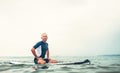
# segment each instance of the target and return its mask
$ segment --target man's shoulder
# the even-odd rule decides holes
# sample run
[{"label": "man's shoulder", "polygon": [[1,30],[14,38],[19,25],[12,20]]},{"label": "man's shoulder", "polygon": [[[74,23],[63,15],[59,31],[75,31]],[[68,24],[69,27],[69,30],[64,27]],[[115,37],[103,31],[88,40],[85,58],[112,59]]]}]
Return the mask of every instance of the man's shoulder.
[{"label": "man's shoulder", "polygon": [[47,41],[45,44],[43,41],[39,41],[37,44],[41,45],[46,44],[48,45]]},{"label": "man's shoulder", "polygon": [[38,41],[37,44],[42,44],[42,41]]},{"label": "man's shoulder", "polygon": [[47,41],[46,44],[48,45]]},{"label": "man's shoulder", "polygon": [[33,46],[35,49],[39,47],[41,44],[42,46],[42,42],[40,41],[38,42]]}]

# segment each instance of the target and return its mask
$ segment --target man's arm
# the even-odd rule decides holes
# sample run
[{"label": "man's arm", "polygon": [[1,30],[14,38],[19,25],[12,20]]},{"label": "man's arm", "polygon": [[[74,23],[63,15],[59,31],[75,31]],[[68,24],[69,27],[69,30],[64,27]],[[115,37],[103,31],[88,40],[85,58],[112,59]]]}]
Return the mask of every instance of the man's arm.
[{"label": "man's arm", "polygon": [[35,51],[35,48],[32,48],[31,50],[32,54],[36,57],[34,58],[38,58],[38,57]]},{"label": "man's arm", "polygon": [[47,50],[47,59],[51,59],[49,57],[49,50]]}]

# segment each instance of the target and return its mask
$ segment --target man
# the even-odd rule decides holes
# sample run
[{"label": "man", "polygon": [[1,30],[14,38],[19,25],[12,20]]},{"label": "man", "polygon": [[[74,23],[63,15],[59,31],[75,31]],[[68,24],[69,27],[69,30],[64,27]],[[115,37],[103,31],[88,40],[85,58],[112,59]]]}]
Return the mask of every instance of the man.
[{"label": "man", "polygon": [[[50,59],[49,54],[49,52],[48,43],[46,42],[48,38],[46,33],[43,33],[41,36],[42,41],[40,41],[34,45],[32,49],[31,50],[31,51],[35,58],[34,59],[34,63],[36,64],[40,64],[53,63],[57,63],[57,61],[52,59]],[[45,58],[45,55],[47,55],[47,58]],[[40,53],[41,51],[41,55]],[[36,52],[36,50],[37,50],[37,51]]]}]

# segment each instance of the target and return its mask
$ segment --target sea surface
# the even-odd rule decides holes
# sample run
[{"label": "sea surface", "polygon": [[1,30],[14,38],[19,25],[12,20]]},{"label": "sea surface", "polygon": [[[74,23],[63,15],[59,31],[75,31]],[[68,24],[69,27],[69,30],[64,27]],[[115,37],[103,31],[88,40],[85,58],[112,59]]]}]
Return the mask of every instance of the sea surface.
[{"label": "sea surface", "polygon": [[[120,73],[120,55],[106,55],[102,56],[81,56],[83,57],[75,56],[57,56],[53,57],[53,58],[58,60],[60,63],[64,63],[75,62],[84,61],[85,59],[89,59],[91,62],[90,66],[89,64],[75,65],[63,65],[49,64],[45,64],[49,67],[45,69],[39,68],[36,70],[34,69],[35,65],[33,62],[33,57],[16,57],[18,56],[14,57],[0,57],[0,73]],[[10,64],[10,62],[15,62],[15,64]]]}]

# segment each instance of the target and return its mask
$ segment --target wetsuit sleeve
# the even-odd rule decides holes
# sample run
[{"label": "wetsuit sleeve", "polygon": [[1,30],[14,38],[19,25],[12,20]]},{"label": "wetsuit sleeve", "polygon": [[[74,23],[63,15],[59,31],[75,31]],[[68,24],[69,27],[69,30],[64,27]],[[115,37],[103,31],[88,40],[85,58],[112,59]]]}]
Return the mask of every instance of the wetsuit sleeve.
[{"label": "wetsuit sleeve", "polygon": [[32,47],[36,49],[37,48],[42,44],[39,42],[37,43]]}]

